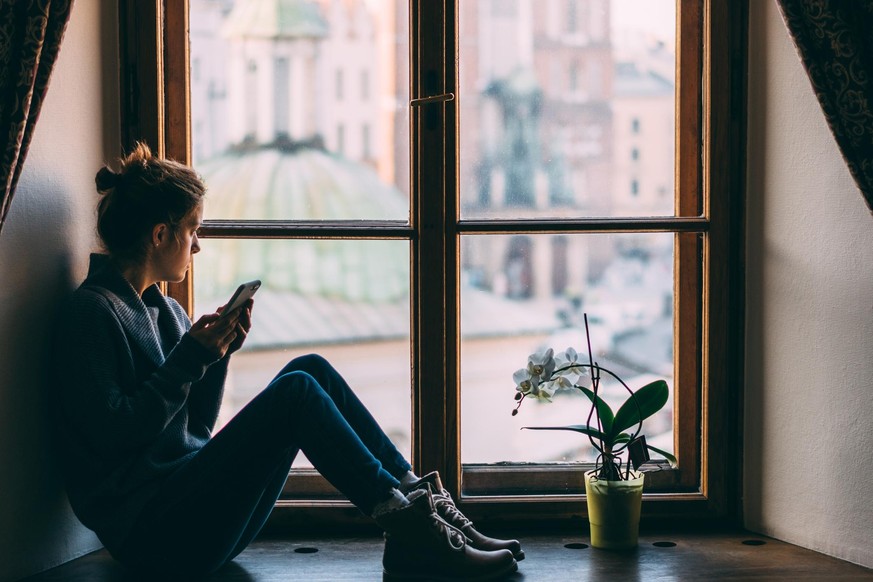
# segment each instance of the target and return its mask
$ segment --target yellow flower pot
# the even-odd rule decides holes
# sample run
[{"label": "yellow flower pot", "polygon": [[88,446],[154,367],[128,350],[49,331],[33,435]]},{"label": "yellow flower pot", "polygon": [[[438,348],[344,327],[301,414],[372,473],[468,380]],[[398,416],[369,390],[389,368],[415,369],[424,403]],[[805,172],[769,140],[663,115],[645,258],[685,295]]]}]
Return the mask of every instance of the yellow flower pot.
[{"label": "yellow flower pot", "polygon": [[596,548],[609,549],[629,549],[637,546],[644,476],[641,472],[631,472],[631,479],[624,481],[610,481],[594,478],[594,471],[585,474],[586,495],[590,528],[591,545]]}]

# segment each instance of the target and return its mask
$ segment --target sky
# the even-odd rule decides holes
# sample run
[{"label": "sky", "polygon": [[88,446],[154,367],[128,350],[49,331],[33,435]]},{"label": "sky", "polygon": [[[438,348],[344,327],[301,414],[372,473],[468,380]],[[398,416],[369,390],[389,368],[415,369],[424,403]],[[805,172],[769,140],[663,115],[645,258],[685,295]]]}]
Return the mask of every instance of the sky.
[{"label": "sky", "polygon": [[[666,42],[672,47],[674,43],[675,17],[675,0],[611,0],[612,10],[612,27],[613,35],[619,39],[626,37],[645,37],[654,36]],[[367,0],[367,4],[373,9],[377,10],[383,8],[386,0]],[[462,2],[475,2],[479,0],[458,0]],[[537,0],[532,0],[535,8]]]},{"label": "sky", "polygon": [[676,15],[675,0],[611,0],[612,18],[612,32],[613,42],[619,46],[625,43],[635,40],[651,40],[655,38],[665,42],[671,49],[675,47],[675,21]]},{"label": "sky", "polygon": [[665,36],[672,36],[675,28],[675,0],[611,0],[613,31],[624,30],[643,30],[652,31]]}]

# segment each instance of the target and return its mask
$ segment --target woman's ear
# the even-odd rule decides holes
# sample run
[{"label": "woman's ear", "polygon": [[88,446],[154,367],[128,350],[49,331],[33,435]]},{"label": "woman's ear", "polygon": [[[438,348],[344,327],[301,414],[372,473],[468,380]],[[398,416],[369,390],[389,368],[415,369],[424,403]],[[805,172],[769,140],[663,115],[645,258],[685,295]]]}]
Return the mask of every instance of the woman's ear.
[{"label": "woman's ear", "polygon": [[161,223],[153,227],[152,235],[152,239],[151,241],[154,247],[157,248],[166,243],[169,235],[169,229],[167,224]]}]

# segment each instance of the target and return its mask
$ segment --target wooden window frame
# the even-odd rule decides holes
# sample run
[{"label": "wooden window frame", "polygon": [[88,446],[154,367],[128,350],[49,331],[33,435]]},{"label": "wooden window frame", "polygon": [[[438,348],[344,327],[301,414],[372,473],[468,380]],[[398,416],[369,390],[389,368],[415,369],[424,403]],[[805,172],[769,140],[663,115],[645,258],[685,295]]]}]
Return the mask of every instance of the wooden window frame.
[{"label": "wooden window frame", "polygon": [[[580,470],[548,466],[460,466],[459,243],[461,235],[572,233],[675,232],[674,352],[677,356],[674,386],[689,387],[673,392],[678,428],[674,442],[682,470],[653,473],[644,496],[643,520],[648,523],[684,518],[700,524],[740,523],[744,278],[744,224],[747,20],[748,1],[684,0],[677,2],[677,62],[676,217],[556,220],[460,220],[458,186],[458,101],[436,102],[411,109],[411,211],[409,224],[392,222],[292,224],[264,220],[241,225],[225,221],[208,221],[203,228],[204,237],[284,238],[404,239],[411,242],[412,398],[412,458],[417,470],[439,468],[445,484],[467,514],[474,519],[527,524],[585,517],[584,496],[552,493],[523,495],[530,482],[543,491],[583,490]],[[121,139],[124,150],[143,139],[160,155],[187,162],[191,159],[187,0],[125,0],[120,3]],[[457,92],[458,27],[455,0],[410,0],[410,96],[417,98]],[[295,486],[310,493],[307,500],[280,500],[273,522],[288,526],[311,523],[313,516],[323,522],[359,523],[359,515],[312,471],[295,475]],[[166,290],[193,314],[191,278]],[[441,269],[420,269],[433,255],[446,258]],[[498,484],[515,494],[485,495]],[[426,305],[443,305],[443,311],[422,308]]]}]

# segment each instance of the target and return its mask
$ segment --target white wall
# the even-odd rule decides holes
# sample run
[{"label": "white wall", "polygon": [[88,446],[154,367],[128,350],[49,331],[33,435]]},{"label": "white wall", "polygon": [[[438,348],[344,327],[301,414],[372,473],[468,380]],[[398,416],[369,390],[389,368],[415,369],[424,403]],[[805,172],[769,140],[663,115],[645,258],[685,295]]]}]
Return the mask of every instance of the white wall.
[{"label": "white wall", "polygon": [[750,0],[750,26],[747,248],[747,329],[745,405],[745,521],[749,529],[873,568],[873,351],[873,220],[839,153],[774,1]]},{"label": "white wall", "polygon": [[114,0],[76,2],[15,198],[0,239],[0,413],[0,580],[14,580],[63,562],[99,547],[96,537],[80,525],[69,509],[53,454],[48,419],[48,349],[50,326],[59,299],[84,276],[94,239],[95,172],[107,160],[117,156],[118,133],[117,12]]}]

